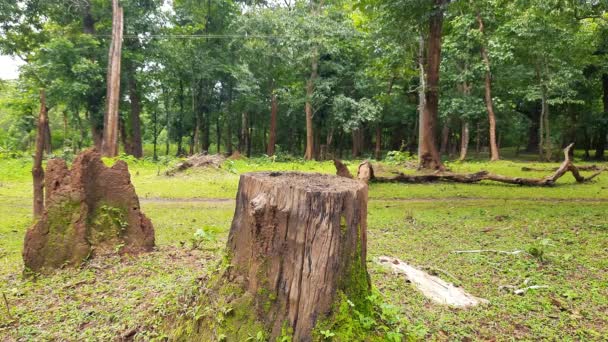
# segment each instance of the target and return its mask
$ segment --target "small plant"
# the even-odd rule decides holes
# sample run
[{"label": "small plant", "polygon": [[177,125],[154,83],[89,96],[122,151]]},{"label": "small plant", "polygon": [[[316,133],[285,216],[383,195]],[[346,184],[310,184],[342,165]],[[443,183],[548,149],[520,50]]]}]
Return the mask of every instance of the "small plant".
[{"label": "small plant", "polygon": [[197,249],[201,247],[205,242],[211,242],[215,241],[215,236],[209,231],[203,228],[201,229],[197,229],[193,236],[192,240],[191,238],[192,249]]},{"label": "small plant", "polygon": [[527,252],[532,256],[540,261],[541,263],[545,261],[545,254],[547,247],[552,246],[553,246],[550,239],[542,239],[540,242],[528,248]]},{"label": "small plant", "polygon": [[267,339],[266,335],[264,331],[258,331],[255,336],[251,336],[251,334],[246,340],[246,341],[250,341],[263,342],[267,340]]},{"label": "small plant", "polygon": [[417,160],[417,157],[414,155],[412,155],[408,152],[398,151],[388,151],[385,160],[385,162],[393,164],[399,164],[407,162],[412,162]]},{"label": "small plant", "polygon": [[321,330],[320,332],[324,339],[330,339],[335,336],[335,333],[334,333],[329,330]]}]

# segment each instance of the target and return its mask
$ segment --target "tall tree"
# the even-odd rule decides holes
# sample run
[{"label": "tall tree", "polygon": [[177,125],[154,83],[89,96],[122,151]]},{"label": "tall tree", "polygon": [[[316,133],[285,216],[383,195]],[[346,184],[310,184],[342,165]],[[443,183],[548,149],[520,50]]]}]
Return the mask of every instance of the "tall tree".
[{"label": "tall tree", "polygon": [[123,9],[118,0],[112,0],[112,34],[108,58],[107,88],[106,103],[106,110],[104,120],[104,125],[103,138],[101,146],[103,155],[110,157],[118,155],[118,138],[119,116],[120,92],[120,76],[122,47],[123,27]]},{"label": "tall tree", "polygon": [[44,170],[42,166],[42,162],[44,154],[45,138],[45,132],[48,126],[48,120],[45,89],[40,89],[40,109],[38,118],[36,138],[35,153],[32,169],[33,181],[33,212],[34,218],[38,218],[43,214],[44,208]]},{"label": "tall tree", "polygon": [[419,164],[421,168],[428,169],[443,170],[444,167],[441,161],[437,147],[436,136],[436,130],[438,117],[439,99],[439,80],[440,72],[441,52],[442,32],[445,6],[448,4],[449,0],[433,0],[433,6],[431,14],[429,18],[429,33],[427,53],[427,66],[425,96],[425,100],[421,118],[421,125],[419,141]]},{"label": "tall tree", "polygon": [[490,59],[484,39],[484,24],[483,19],[479,11],[477,13],[477,20],[479,24],[479,30],[482,36],[482,39],[480,49],[482,58],[485,68],[485,80],[484,84],[485,88],[484,96],[488,117],[489,129],[490,160],[495,161],[500,160],[498,145],[497,146],[496,127],[496,120],[492,96],[492,79]]}]

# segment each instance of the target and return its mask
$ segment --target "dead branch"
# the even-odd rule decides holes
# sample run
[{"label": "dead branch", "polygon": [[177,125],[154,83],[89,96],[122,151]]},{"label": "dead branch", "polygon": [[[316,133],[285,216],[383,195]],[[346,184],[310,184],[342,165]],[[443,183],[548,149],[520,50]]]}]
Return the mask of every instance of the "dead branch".
[{"label": "dead branch", "polygon": [[[547,168],[545,168],[523,167],[520,169],[523,171],[548,172],[552,172],[556,171],[560,168],[559,167]],[[579,171],[598,171],[603,170],[603,168],[598,166],[594,164],[595,165],[587,165],[579,166],[577,167]]]},{"label": "dead branch", "polygon": [[491,173],[487,171],[483,171],[469,174],[455,173],[447,171],[439,171],[428,174],[412,174],[414,175],[400,173],[392,177],[375,177],[372,165],[367,160],[359,165],[357,177],[360,181],[383,183],[391,182],[404,183],[414,183],[414,184],[435,182],[440,181],[449,181],[461,183],[476,183],[486,180],[510,184],[530,186],[551,186],[555,184],[557,180],[570,171],[578,183],[584,183],[590,181],[602,173],[606,169],[602,168],[586,178],[580,174],[580,170],[585,170],[574,165],[570,157],[569,153],[574,144],[570,144],[564,150],[565,160],[551,175],[541,178],[510,177]]},{"label": "dead branch", "polygon": [[400,260],[395,258],[382,256],[377,259],[380,264],[391,268],[394,273],[402,274],[419,290],[428,298],[437,303],[463,308],[474,306],[488,302],[487,300],[476,297],[466,292],[461,288],[438,277],[427,273]]},{"label": "dead branch", "polygon": [[545,289],[550,287],[546,285],[535,285],[522,288],[519,288],[519,290],[516,286],[510,285],[501,285],[503,286],[499,286],[499,290],[503,290],[505,289],[512,290],[512,293],[518,295],[522,295],[526,293],[527,291],[537,289]]},{"label": "dead branch", "polygon": [[5,293],[2,293],[3,297],[6,308],[7,314],[9,318],[10,319],[12,320],[13,319],[11,314],[10,309],[9,303]]},{"label": "dead branch", "polygon": [[470,253],[487,253],[506,254],[513,255],[524,254],[528,254],[528,253],[522,250],[507,251],[495,250],[457,250],[452,252],[453,253],[459,254]]}]

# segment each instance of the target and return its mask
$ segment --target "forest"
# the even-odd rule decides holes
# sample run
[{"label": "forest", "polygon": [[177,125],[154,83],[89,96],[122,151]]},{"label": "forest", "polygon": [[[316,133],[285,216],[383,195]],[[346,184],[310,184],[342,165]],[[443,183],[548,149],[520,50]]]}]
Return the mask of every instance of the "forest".
[{"label": "forest", "polygon": [[607,188],[608,108],[608,0],[0,0],[0,56],[19,60],[18,77],[0,82],[0,341],[54,340],[121,341],[340,341],[603,340],[608,334]]},{"label": "forest", "polygon": [[[537,153],[542,161],[558,158],[557,150],[574,141],[587,158],[604,159],[606,147],[608,82],[608,25],[604,16],[605,1],[438,1],[375,1],[295,2],[175,1],[168,5],[159,0],[123,1],[124,17],[118,124],[122,153],[142,158],[145,144],[152,146],[149,156],[171,155],[184,156],[201,152],[252,155],[289,155],[311,159],[327,159],[331,155],[347,158],[370,156],[380,160],[387,151],[405,151],[417,155],[419,147],[454,159],[466,159],[469,154],[489,153],[492,161],[500,159],[499,148],[512,148],[515,153]],[[1,53],[17,56],[26,62],[18,81],[3,82],[0,144],[4,154],[33,148],[40,90],[45,88],[49,113],[50,149],[74,152],[93,144],[100,147],[104,122],[108,53],[112,32],[112,10],[110,1],[44,1],[2,2]],[[428,114],[419,116],[428,98]],[[430,144],[418,145],[429,134]]]}]

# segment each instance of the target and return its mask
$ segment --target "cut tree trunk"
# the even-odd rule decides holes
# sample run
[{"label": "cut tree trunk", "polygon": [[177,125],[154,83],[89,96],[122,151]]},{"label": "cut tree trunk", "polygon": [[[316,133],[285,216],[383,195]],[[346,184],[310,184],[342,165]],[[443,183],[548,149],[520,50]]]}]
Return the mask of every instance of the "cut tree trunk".
[{"label": "cut tree trunk", "polygon": [[[370,280],[366,268],[367,186],[359,181],[321,174],[261,172],[241,175],[236,202],[236,209],[227,244],[233,267],[229,269],[229,278],[240,280],[247,293],[253,296],[258,318],[272,332],[270,341],[276,339],[285,327],[293,329],[293,341],[312,341],[311,332],[316,323],[330,315],[333,307],[343,294],[355,305],[355,309],[364,312],[370,309],[365,298],[370,292]],[[243,341],[247,336],[237,336]]]},{"label": "cut tree trunk", "polygon": [[273,156],[275,152],[276,137],[277,123],[277,119],[278,107],[276,95],[273,90],[271,97],[271,109],[270,122],[269,135],[267,151],[267,156]]},{"label": "cut tree trunk", "polygon": [[444,170],[436,144],[436,127],[438,114],[439,96],[439,79],[440,73],[441,51],[442,32],[444,11],[444,6],[448,0],[434,0],[434,10],[429,20],[429,37],[427,57],[427,70],[424,108],[421,120],[419,143],[420,147],[419,164],[421,169]]},{"label": "cut tree trunk", "polygon": [[[602,173],[606,169],[601,169],[586,178],[580,174],[581,170],[573,164],[570,155],[570,149],[574,146],[571,144],[564,149],[565,160],[556,170],[553,174],[543,178],[532,178],[512,177],[495,174],[485,171],[469,174],[464,174],[442,171],[426,174],[405,174],[401,173],[393,177],[378,177],[374,175],[372,164],[366,161],[359,166],[358,174],[356,178],[366,183],[371,182],[385,183],[388,182],[413,183],[427,183],[439,181],[451,181],[461,183],[477,183],[484,180],[487,180],[504,183],[531,186],[550,186],[555,185],[556,181],[570,171],[578,183],[584,183],[590,181]],[[335,163],[336,167],[339,164]]]},{"label": "cut tree trunk", "polygon": [[123,30],[123,9],[118,0],[112,0],[112,32],[111,45],[109,51],[109,57],[107,79],[107,99],[102,145],[101,143],[103,156],[112,157],[118,155],[118,135],[120,91],[120,79],[121,57]]},{"label": "cut tree trunk", "polygon": [[40,108],[37,128],[35,152],[32,170],[33,182],[33,215],[36,219],[42,216],[44,209],[44,171],[42,166],[42,162],[44,153],[45,139],[45,127],[48,126],[48,121],[45,89],[40,89]]},{"label": "cut tree trunk", "polygon": [[[484,43],[481,43],[481,53],[485,68],[485,89],[484,98],[488,114],[489,128],[489,135],[490,155],[491,161],[496,161],[500,159],[499,154],[499,150],[496,138],[496,121],[493,104],[491,86],[492,79],[490,61],[489,56]],[[484,24],[479,11],[477,14],[477,20],[479,24],[479,30],[482,36],[484,35]]]}]

